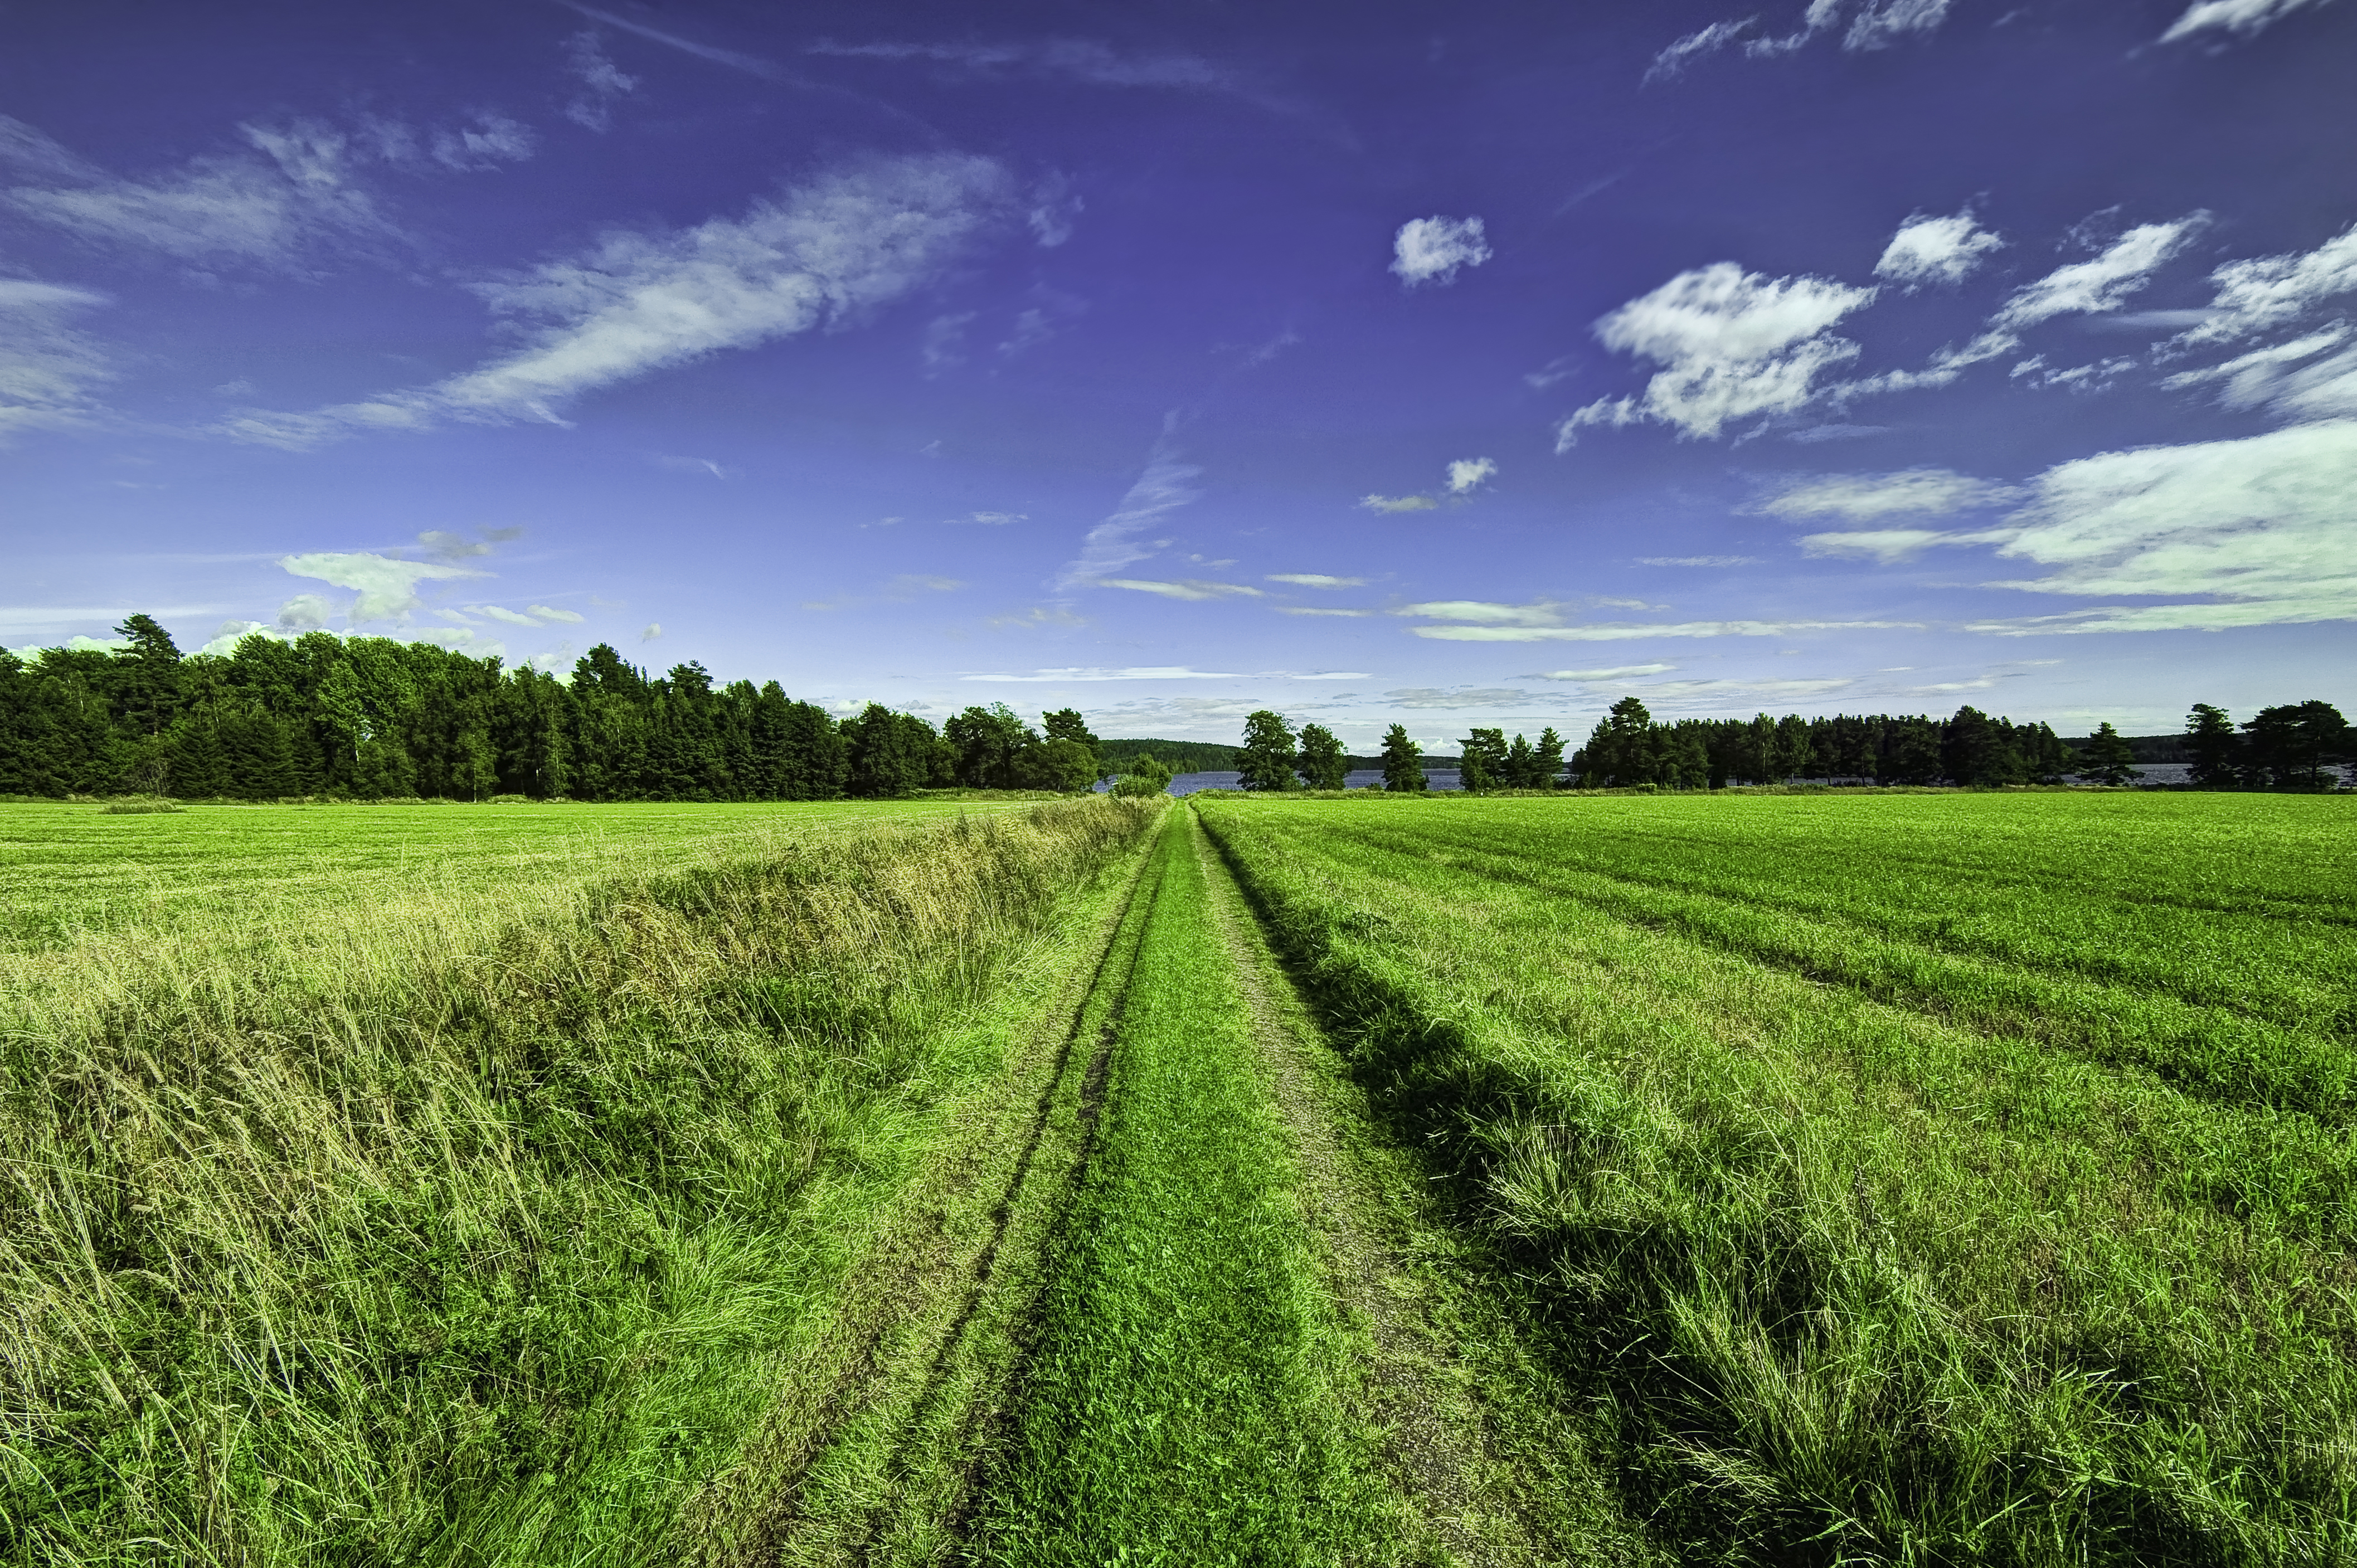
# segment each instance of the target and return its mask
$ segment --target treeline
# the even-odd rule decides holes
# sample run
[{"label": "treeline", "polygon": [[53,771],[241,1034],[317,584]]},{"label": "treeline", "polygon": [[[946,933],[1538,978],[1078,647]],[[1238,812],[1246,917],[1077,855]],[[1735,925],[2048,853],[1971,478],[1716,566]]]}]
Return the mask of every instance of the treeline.
[{"label": "treeline", "polygon": [[[1535,741],[1495,728],[1475,728],[1460,742],[1459,781],[1464,789],[1580,788],[1710,789],[1801,779],[1984,788],[2079,779],[2119,785],[2141,777],[2135,747],[2107,723],[2084,741],[2066,742],[2044,723],[2017,724],[1965,705],[1944,721],[1925,715],[1756,716],[1750,720],[1654,720],[1639,698],[1619,701],[1566,762],[1564,742],[1550,726]],[[2339,764],[2357,758],[2349,726],[2332,704],[2319,701],[2268,708],[2238,727],[2222,709],[2195,703],[2181,743],[2196,788],[2317,789],[2337,781]],[[1311,724],[1296,735],[1283,715],[1265,710],[1248,717],[1243,746],[1232,754],[1245,789],[1340,789],[1346,763],[1329,731]],[[1421,748],[1394,724],[1377,759],[1388,790],[1420,790],[1428,787]]]},{"label": "treeline", "polygon": [[570,680],[417,643],[315,632],[288,642],[250,635],[228,656],[183,656],[158,622],[135,615],[115,629],[127,645],[116,650],[39,650],[27,658],[0,649],[0,794],[50,796],[149,793],[189,799],[484,799],[499,795],[600,800],[779,800],[895,797],[942,786],[1087,789],[1098,775],[1091,736],[1076,711],[1045,715],[1046,736],[1004,708],[971,708],[942,727],[874,703],[846,720],[786,695],[777,682],[718,684],[694,661],[652,677],[602,643],[576,662]]}]

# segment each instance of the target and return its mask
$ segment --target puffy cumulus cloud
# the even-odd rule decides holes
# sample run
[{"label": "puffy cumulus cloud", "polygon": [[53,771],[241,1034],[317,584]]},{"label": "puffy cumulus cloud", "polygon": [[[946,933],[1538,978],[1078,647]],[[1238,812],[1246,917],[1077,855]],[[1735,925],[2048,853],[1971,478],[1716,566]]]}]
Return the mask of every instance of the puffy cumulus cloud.
[{"label": "puffy cumulus cloud", "polygon": [[1930,284],[1957,285],[1977,268],[1987,255],[2003,247],[2005,242],[1995,233],[1981,229],[1969,209],[1946,217],[1911,216],[1895,233],[1874,267],[1877,274],[1912,288]]},{"label": "puffy cumulus cloud", "polygon": [[2161,41],[2168,42],[2208,33],[2223,31],[2244,37],[2255,35],[2281,17],[2319,0],[2196,0],[2162,36]]},{"label": "puffy cumulus cloud", "polygon": [[1362,497],[1357,504],[1361,508],[1381,513],[1398,513],[1436,510],[1439,503],[1434,497],[1419,494],[1394,498],[1371,493]]},{"label": "puffy cumulus cloud", "polygon": [[2143,288],[2158,267],[2177,254],[2209,220],[2206,212],[2197,212],[2172,222],[2142,224],[2127,231],[2093,259],[2062,266],[2016,291],[1990,321],[1993,331],[2009,334],[2064,314],[2101,314],[2117,310],[2130,295]]},{"label": "puffy cumulus cloud", "polygon": [[1383,693],[1396,707],[1416,710],[1488,709],[1533,700],[1533,693],[1512,688],[1402,688]]},{"label": "puffy cumulus cloud", "polygon": [[294,596],[283,604],[272,626],[273,631],[291,637],[325,628],[327,620],[334,612],[334,606],[323,595],[307,593]]},{"label": "puffy cumulus cloud", "polygon": [[2357,419],[2306,424],[2245,438],[2107,453],[2062,464],[2040,476],[2032,502],[2011,519],[2018,531],[1997,553],[2048,568],[2044,575],[1994,585],[2047,594],[2156,598],[2177,602],[2147,607],[2105,607],[2020,622],[1984,623],[1982,629],[2100,631],[2245,625],[2357,618],[2357,553],[2350,550],[2349,498],[2357,492]]},{"label": "puffy cumulus cloud", "polygon": [[1790,413],[1811,401],[1817,375],[1857,356],[1857,346],[1831,335],[1830,328],[1850,313],[1872,302],[1878,291],[1809,276],[1773,278],[1746,272],[1735,263],[1720,263],[1683,274],[1597,321],[1594,331],[1605,346],[1661,365],[1641,397],[1600,400],[1575,413],[1557,426],[1557,451],[1569,449],[1581,427],[1591,424],[1626,425],[1650,420],[1671,424],[1685,437],[1716,438],[1727,421],[1751,414]]},{"label": "puffy cumulus cloud", "polygon": [[1198,601],[1224,597],[1264,597],[1262,590],[1246,585],[1194,579],[1174,581],[1118,578],[1099,579],[1100,585],[1147,593],[1176,599]]},{"label": "puffy cumulus cloud", "polygon": [[1468,495],[1493,478],[1498,471],[1498,465],[1491,457],[1481,457],[1453,460],[1448,465],[1446,487],[1451,496]]},{"label": "puffy cumulus cloud", "polygon": [[1921,629],[1920,623],[1879,620],[1713,620],[1678,623],[1596,623],[1576,626],[1517,625],[1426,625],[1409,628],[1414,635],[1433,639],[1468,641],[1611,641],[1661,638],[1689,639],[1727,636],[1780,637],[1801,631],[1865,629]]},{"label": "puffy cumulus cloud", "polygon": [[[359,593],[348,615],[353,624],[382,620],[402,620],[421,607],[415,586],[425,581],[478,577],[486,575],[475,569],[445,564],[404,560],[369,553],[311,553],[283,557],[277,564],[291,575],[317,579]],[[535,624],[521,617],[522,624]]]},{"label": "puffy cumulus cloud", "polygon": [[659,622],[650,624],[642,629],[640,639],[643,643],[651,642],[659,639],[663,635],[663,628]]},{"label": "puffy cumulus cloud", "polygon": [[105,296],[84,290],[27,279],[0,277],[0,442],[23,430],[80,424],[96,412],[90,390],[111,376],[107,362],[98,347],[69,324],[76,314],[108,303]]},{"label": "puffy cumulus cloud", "polygon": [[1394,235],[1394,257],[1390,269],[1410,289],[1427,283],[1452,284],[1461,268],[1480,265],[1491,258],[1492,252],[1486,242],[1483,220],[1479,216],[1458,220],[1437,215],[1404,222]]},{"label": "puffy cumulus cloud", "polygon": [[1368,579],[1319,574],[1274,574],[1266,575],[1266,580],[1299,586],[1329,590],[1367,585]]},{"label": "puffy cumulus cloud", "polygon": [[639,80],[621,71],[606,54],[601,38],[593,28],[572,35],[563,44],[567,71],[580,88],[565,110],[567,118],[587,129],[602,133],[610,127],[613,103],[636,91]]},{"label": "puffy cumulus cloud", "polygon": [[2357,222],[2310,252],[2244,260],[2221,265],[2210,276],[2215,291],[2206,320],[2184,336],[2191,343],[2224,341],[2297,320],[2337,295],[2357,291]]},{"label": "puffy cumulus cloud", "polygon": [[850,322],[929,282],[1006,214],[1015,188],[1005,167],[988,157],[933,155],[864,160],[812,179],[774,200],[757,201],[743,219],[716,219],[684,231],[613,233],[580,255],[475,285],[494,310],[528,326],[528,343],[519,350],[438,383],[300,414],[249,411],[218,427],[234,438],[297,449],[365,430],[421,430],[448,420],[495,422],[528,418],[563,423],[554,408],[571,397],[717,353]]},{"label": "puffy cumulus cloud", "polygon": [[1147,466],[1113,510],[1084,536],[1079,554],[1060,569],[1053,586],[1064,592],[1093,586],[1118,571],[1155,553],[1142,539],[1146,532],[1167,515],[1195,501],[1201,495],[1194,481],[1200,477],[1200,468],[1179,459],[1174,442],[1178,419],[1175,412],[1165,417],[1163,431],[1148,456]]},{"label": "puffy cumulus cloud", "polygon": [[1892,473],[1813,475],[1781,481],[1749,509],[1788,520],[1833,518],[1847,521],[1863,521],[1897,515],[1936,516],[2020,499],[2017,488],[1936,467],[1919,467]]}]

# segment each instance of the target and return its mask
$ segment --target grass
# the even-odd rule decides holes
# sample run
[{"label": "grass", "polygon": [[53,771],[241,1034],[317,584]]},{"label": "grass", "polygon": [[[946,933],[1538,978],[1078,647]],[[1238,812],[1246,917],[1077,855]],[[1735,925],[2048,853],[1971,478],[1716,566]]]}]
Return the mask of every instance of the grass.
[{"label": "grass", "polygon": [[[0,981],[0,1560],[40,1563],[654,1561],[684,1498],[758,1426],[772,1398],[758,1375],[775,1348],[826,1315],[867,1227],[941,1133],[940,1107],[996,1069],[1011,990],[1065,959],[1058,911],[1125,855],[1154,811],[1096,800],[913,824],[859,811],[705,812],[735,843],[699,842],[686,813],[615,811],[600,861],[597,815],[413,809],[424,835],[479,832],[501,876],[442,875],[466,843],[399,844],[400,809],[228,810],[129,822],[12,810],[16,855],[65,875],[70,919],[9,954]],[[308,867],[351,862],[357,884],[316,896],[285,886]],[[109,864],[83,831],[147,833]]]},{"label": "grass", "polygon": [[2348,1054],[2352,829],[2347,801],[2053,795],[1342,803],[1222,800],[1201,810],[1385,1116],[1453,1166],[1456,1211],[1500,1248],[1499,1289],[1519,1297],[1566,1383],[1620,1444],[1628,1498],[1690,1557],[1741,1561],[2330,1563],[2357,1556],[2357,1274],[2350,1262],[2352,1164],[2335,1064]]},{"label": "grass", "polygon": [[1264,1079],[1250,1013],[1221,940],[1187,813],[1171,812],[1154,866],[1143,934],[1121,1000],[1089,1171],[1072,1206],[1022,1383],[1008,1455],[980,1501],[971,1561],[1015,1564],[1240,1564],[1357,1561],[1372,1551],[1368,1444],[1347,1422],[1336,1388],[1346,1352],[1337,1315],[1324,1294],[1299,1193],[1300,1175]]}]

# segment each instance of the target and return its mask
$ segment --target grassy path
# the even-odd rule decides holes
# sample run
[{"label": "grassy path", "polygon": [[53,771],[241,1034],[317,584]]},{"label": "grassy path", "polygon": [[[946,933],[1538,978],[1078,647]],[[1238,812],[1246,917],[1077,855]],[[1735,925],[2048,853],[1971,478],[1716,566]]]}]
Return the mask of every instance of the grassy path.
[{"label": "grassy path", "polygon": [[704,1561],[753,1563],[1232,1564],[1639,1563],[1649,1555],[1581,1457],[1576,1423],[1548,1406],[1545,1380],[1455,1282],[1469,1273],[1427,1205],[1420,1164],[1381,1144],[1361,1097],[1300,1005],[1191,811],[1172,810],[1132,886],[1100,910],[1102,949],[1084,986],[1077,975],[995,1104],[975,1108],[962,1147],[863,1277],[866,1328],[796,1360],[775,1436],[722,1488],[737,1500],[701,1540]]}]

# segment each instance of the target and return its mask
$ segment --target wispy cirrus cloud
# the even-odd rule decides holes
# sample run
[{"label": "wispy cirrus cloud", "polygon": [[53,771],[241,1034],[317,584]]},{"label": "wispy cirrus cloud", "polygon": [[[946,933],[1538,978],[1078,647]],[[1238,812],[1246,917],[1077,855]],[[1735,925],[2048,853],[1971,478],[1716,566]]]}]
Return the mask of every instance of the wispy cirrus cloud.
[{"label": "wispy cirrus cloud", "polygon": [[929,282],[1007,213],[1015,192],[1008,172],[995,160],[956,154],[856,161],[753,206],[742,219],[716,218],[688,230],[615,232],[580,254],[477,284],[474,289],[499,313],[531,327],[525,347],[441,382],[297,414],[248,410],[215,427],[233,439],[298,449],[365,431],[423,430],[449,422],[563,421],[556,409],[573,397],[708,356],[852,321]]},{"label": "wispy cirrus cloud", "polygon": [[95,292],[28,279],[0,277],[0,443],[23,431],[81,424],[97,413],[91,390],[113,375],[105,356],[96,343],[70,325],[76,316],[109,303],[107,297]]},{"label": "wispy cirrus cloud", "polygon": [[1265,580],[1306,587],[1327,590],[1363,586],[1369,582],[1366,578],[1303,573],[1299,574],[1269,574]]},{"label": "wispy cirrus cloud", "polygon": [[1643,78],[1647,83],[1679,75],[1692,60],[1739,43],[1743,53],[1749,58],[1772,58],[1792,54],[1838,30],[1845,51],[1883,49],[1910,34],[1927,34],[1939,27],[1953,0],[1812,0],[1796,27],[1790,34],[1748,37],[1758,24],[1757,16],[1723,20],[1674,41],[1656,55]]},{"label": "wispy cirrus cloud", "polygon": [[1201,493],[1195,484],[1201,470],[1179,459],[1174,439],[1178,421],[1176,412],[1166,416],[1162,434],[1150,452],[1146,468],[1117,504],[1114,510],[1085,534],[1079,554],[1060,570],[1052,585],[1059,591],[1074,591],[1095,587],[1125,567],[1154,553],[1154,548],[1141,542],[1145,532],[1167,515],[1196,500]]},{"label": "wispy cirrus cloud", "polygon": [[1243,678],[1241,672],[1197,671],[1186,665],[1112,668],[1101,667],[1070,667],[1037,670],[1028,672],[962,672],[959,680],[1026,682],[1192,680],[1222,680]]},{"label": "wispy cirrus cloud", "polygon": [[1454,688],[1402,688],[1384,692],[1383,696],[1396,707],[1413,710],[1446,710],[1492,709],[1506,704],[1532,702],[1533,693],[1515,688],[1458,687]]},{"label": "wispy cirrus cloud", "polygon": [[601,37],[592,28],[570,36],[564,44],[567,71],[579,89],[564,112],[568,119],[587,129],[602,133],[610,127],[614,103],[635,91],[640,81],[619,70],[605,52]]},{"label": "wispy cirrus cloud", "polygon": [[1121,578],[1099,579],[1100,585],[1146,593],[1179,600],[1199,601],[1227,597],[1263,597],[1263,591],[1247,585],[1195,579],[1172,581]]},{"label": "wispy cirrus cloud", "polygon": [[1898,516],[1942,516],[2020,499],[2022,492],[2013,486],[1972,477],[1944,468],[1926,467],[1893,472],[1871,474],[1820,474],[1792,477],[1772,484],[1748,510],[1788,520],[1834,519],[1855,521]]},{"label": "wispy cirrus cloud", "polygon": [[1805,631],[1867,629],[1921,629],[1921,623],[1887,620],[1708,620],[1676,623],[1592,623],[1576,626],[1515,625],[1426,625],[1408,628],[1416,637],[1443,640],[1473,641],[1609,641],[1653,639],[1693,639],[1724,637],[1780,637]]},{"label": "wispy cirrus cloud", "polygon": [[2321,0],[2196,0],[2160,38],[2164,43],[2209,33],[2225,32],[2246,38],[2253,36],[2284,16]]},{"label": "wispy cirrus cloud", "polygon": [[1722,568],[1760,564],[1760,558],[1747,555],[1719,554],[1674,557],[1654,556],[1634,558],[1638,564],[1660,567],[1701,568]]},{"label": "wispy cirrus cloud", "polygon": [[696,58],[767,81],[784,81],[787,75],[776,63],[759,57],[708,44],[644,24],[575,0],[559,0],[560,4],[586,17]]},{"label": "wispy cirrus cloud", "polygon": [[1609,682],[1666,672],[1675,670],[1677,666],[1663,661],[1583,670],[1567,670],[1536,672],[1523,678],[1571,682]]}]

